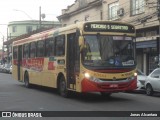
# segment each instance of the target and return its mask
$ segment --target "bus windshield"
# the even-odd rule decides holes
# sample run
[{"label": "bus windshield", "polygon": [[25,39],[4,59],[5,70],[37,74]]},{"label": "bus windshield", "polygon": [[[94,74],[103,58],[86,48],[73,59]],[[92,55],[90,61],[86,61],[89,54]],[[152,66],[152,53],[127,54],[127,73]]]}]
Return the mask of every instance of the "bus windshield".
[{"label": "bus windshield", "polygon": [[98,35],[84,35],[84,41],[85,43],[84,48],[82,52],[82,59],[83,63],[85,66],[89,66],[96,67],[96,66],[103,67],[116,67],[133,66],[135,65],[134,56],[134,52],[133,39],[132,37],[122,36],[112,36],[100,35],[96,34]]}]

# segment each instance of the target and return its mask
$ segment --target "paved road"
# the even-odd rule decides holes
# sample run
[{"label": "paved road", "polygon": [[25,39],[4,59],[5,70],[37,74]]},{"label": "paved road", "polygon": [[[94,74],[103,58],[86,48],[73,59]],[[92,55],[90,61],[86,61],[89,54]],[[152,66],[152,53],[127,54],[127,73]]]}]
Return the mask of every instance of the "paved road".
[{"label": "paved road", "polygon": [[[12,79],[12,76],[9,74],[0,73],[0,111],[160,111],[160,94],[157,94],[151,97],[144,94],[130,93],[118,93],[112,94],[111,98],[106,99],[102,98],[99,93],[83,95],[75,94],[72,95],[71,98],[63,98],[57,94],[56,90],[42,87],[36,86],[30,89],[25,88],[23,84],[24,83],[20,83],[17,81]],[[95,118],[89,118],[93,120],[95,119],[98,120]],[[110,118],[109,120],[113,120],[114,118]],[[123,120],[127,119],[129,118],[123,118]],[[70,119],[74,119],[73,117],[71,118],[67,118]],[[149,120],[152,118],[146,118]],[[119,118],[115,118],[116,119],[121,119]],[[135,120],[138,118],[134,118]],[[103,119],[106,120],[106,118]],[[59,119],[61,118],[56,118]]]}]

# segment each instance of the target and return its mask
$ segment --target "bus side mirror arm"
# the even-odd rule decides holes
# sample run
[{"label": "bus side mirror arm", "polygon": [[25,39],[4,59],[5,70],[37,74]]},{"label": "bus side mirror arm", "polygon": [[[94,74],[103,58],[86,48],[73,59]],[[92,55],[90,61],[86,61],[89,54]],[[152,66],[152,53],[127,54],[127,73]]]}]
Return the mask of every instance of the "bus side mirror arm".
[{"label": "bus side mirror arm", "polygon": [[79,36],[79,40],[80,52],[83,50],[84,46],[84,41],[83,36]]}]

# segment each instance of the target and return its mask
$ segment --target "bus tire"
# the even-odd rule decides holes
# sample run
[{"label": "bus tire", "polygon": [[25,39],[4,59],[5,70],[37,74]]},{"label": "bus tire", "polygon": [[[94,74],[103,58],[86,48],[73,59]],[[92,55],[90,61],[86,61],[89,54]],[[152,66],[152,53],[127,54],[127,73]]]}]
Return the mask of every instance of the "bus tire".
[{"label": "bus tire", "polygon": [[100,92],[102,97],[110,97],[112,93],[104,92]]},{"label": "bus tire", "polygon": [[31,86],[29,82],[29,76],[27,71],[24,76],[24,80],[25,86],[26,88],[30,88]]},{"label": "bus tire", "polygon": [[67,98],[68,96],[68,91],[66,85],[65,79],[64,76],[61,76],[59,80],[58,90],[60,95],[63,97]]}]

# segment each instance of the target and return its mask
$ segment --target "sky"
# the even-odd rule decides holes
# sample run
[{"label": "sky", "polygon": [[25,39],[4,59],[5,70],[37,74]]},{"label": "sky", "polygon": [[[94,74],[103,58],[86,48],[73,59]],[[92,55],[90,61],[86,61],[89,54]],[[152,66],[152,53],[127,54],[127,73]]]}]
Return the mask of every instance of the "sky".
[{"label": "sky", "polygon": [[39,8],[41,5],[41,13],[44,14],[42,13],[46,14],[46,18],[44,20],[48,21],[53,20],[57,20],[57,18],[56,17],[62,14],[61,10],[67,8],[67,6],[71,5],[76,2],[74,1],[76,0],[0,0],[0,50],[2,45],[2,41],[3,35],[6,39],[7,33],[7,24],[12,21],[32,20],[39,20]]}]

